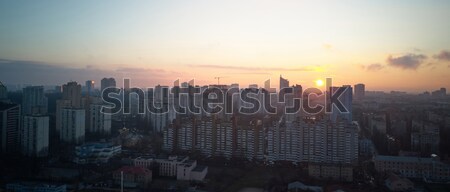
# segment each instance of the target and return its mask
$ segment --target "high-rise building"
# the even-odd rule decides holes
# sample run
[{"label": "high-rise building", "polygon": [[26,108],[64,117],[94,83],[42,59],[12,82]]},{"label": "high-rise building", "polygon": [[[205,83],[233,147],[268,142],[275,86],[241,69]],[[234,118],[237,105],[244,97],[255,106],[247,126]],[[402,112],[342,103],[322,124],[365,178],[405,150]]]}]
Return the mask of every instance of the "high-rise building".
[{"label": "high-rise building", "polygon": [[185,121],[179,126],[172,124],[166,127],[163,132],[164,134],[163,140],[164,144],[164,149],[171,151],[176,149],[186,151],[193,151],[197,150],[206,156],[219,156],[229,159],[234,156],[235,157],[245,158],[250,160],[255,159],[264,160],[265,142],[265,135],[260,122],[252,122],[248,125],[239,126],[233,121],[222,121],[213,117],[208,117],[201,119],[193,119]]},{"label": "high-rise building", "polygon": [[19,140],[20,118],[20,105],[16,104],[6,103],[0,103],[0,153],[11,153],[18,152]]},{"label": "high-rise building", "polygon": [[72,144],[81,144],[84,142],[85,136],[85,109],[68,108],[64,108],[63,110],[62,108],[62,119],[61,126],[60,139],[64,142]]},{"label": "high-rise building", "polygon": [[363,84],[357,84],[355,85],[354,86],[354,96],[356,100],[360,100],[364,98],[365,94],[365,85]]},{"label": "high-rise building", "polygon": [[81,107],[81,85],[76,82],[68,82],[67,84],[63,85],[62,101],[63,100],[69,100],[71,104],[72,107],[79,108]]},{"label": "high-rise building", "polygon": [[5,85],[0,82],[0,101],[8,99],[7,98],[7,89]]},{"label": "high-rise building", "polygon": [[23,89],[22,104],[22,114],[25,115],[40,114],[42,115],[47,114],[47,105],[48,101],[46,96],[44,94],[44,87],[42,86],[30,86]]},{"label": "high-rise building", "polygon": [[89,81],[86,81],[85,85],[86,89],[86,93],[90,96],[91,96],[95,88],[95,81],[91,80],[87,80]]},{"label": "high-rise building", "polygon": [[289,87],[289,83],[288,79],[284,79],[280,74],[280,87],[279,85],[280,90],[284,88],[285,88]]},{"label": "high-rise building", "polygon": [[[332,112],[330,115],[330,120],[335,123],[338,118],[345,119],[348,123],[352,122],[352,106],[353,94],[352,87],[349,85],[343,85],[342,88],[346,88],[345,89],[341,96],[337,99],[341,101],[341,102],[347,111],[347,112],[339,110],[336,105],[333,104],[333,105],[329,107],[332,107]],[[330,87],[329,101],[331,101],[331,96],[341,87]]]},{"label": "high-rise building", "polygon": [[44,157],[48,155],[49,141],[49,117],[40,115],[27,115],[23,117],[23,122],[21,132],[21,138],[22,154],[29,156],[40,157]]},{"label": "high-rise building", "polygon": [[300,162],[321,163],[352,164],[358,161],[358,130],[356,125],[350,124],[344,121],[334,123],[327,120],[303,119],[290,122],[279,122],[268,130],[267,137],[267,149],[269,161],[287,161]]},{"label": "high-rise building", "polygon": [[108,87],[116,87],[116,82],[114,78],[103,78],[101,81],[101,91],[102,93],[104,89]]},{"label": "high-rise building", "polygon": [[111,133],[111,114],[101,112],[101,110],[104,105],[100,104],[92,104],[91,103],[89,113],[90,111],[90,117],[89,121],[88,132],[91,133],[102,135],[110,135]]},{"label": "high-rise building", "polygon": [[62,127],[63,109],[70,108],[80,109],[82,107],[81,89],[81,85],[75,82],[70,82],[62,86],[63,88],[62,99],[56,101],[56,129],[57,135],[61,136],[62,132],[61,133]]}]

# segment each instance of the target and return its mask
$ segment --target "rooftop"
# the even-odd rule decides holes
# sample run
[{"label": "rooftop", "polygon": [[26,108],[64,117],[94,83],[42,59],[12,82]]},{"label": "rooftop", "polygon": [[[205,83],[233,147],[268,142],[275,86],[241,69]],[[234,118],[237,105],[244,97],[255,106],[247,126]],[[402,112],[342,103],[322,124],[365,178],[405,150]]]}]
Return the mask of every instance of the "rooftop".
[{"label": "rooftop", "polygon": [[205,169],[209,167],[206,166],[198,165],[191,171],[196,172],[201,172],[205,170]]},{"label": "rooftop", "polygon": [[148,169],[143,167],[127,166],[125,166],[121,168],[115,171],[118,172],[123,172],[125,174],[147,174],[152,172]]},{"label": "rooftop", "polygon": [[403,156],[389,156],[379,155],[374,158],[375,161],[391,161],[400,162],[417,163],[432,163],[434,159],[430,158],[413,157]]}]

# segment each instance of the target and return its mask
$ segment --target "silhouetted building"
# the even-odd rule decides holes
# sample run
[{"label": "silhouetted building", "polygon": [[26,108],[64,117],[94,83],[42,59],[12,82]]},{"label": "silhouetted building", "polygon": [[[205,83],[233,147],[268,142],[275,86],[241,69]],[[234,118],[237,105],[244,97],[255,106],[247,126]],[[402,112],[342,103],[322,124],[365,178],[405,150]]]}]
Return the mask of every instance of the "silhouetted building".
[{"label": "silhouetted building", "polygon": [[76,82],[68,82],[67,84],[63,85],[62,101],[63,100],[69,100],[71,104],[72,107],[79,108],[81,107],[81,85]]},{"label": "silhouetted building", "polygon": [[12,153],[19,152],[19,139],[20,119],[20,105],[17,104],[3,103],[0,102],[0,153]]},{"label": "silhouetted building", "polygon": [[365,94],[365,85],[363,84],[357,84],[355,85],[354,86],[354,97],[356,100],[360,100],[364,98]]},{"label": "silhouetted building", "polygon": [[101,81],[101,91],[102,93],[104,89],[108,87],[116,87],[116,82],[114,78],[103,78]]},{"label": "silhouetted building", "polygon": [[[335,123],[338,118],[343,119],[345,119],[348,123],[352,122],[352,103],[353,97],[352,99],[353,94],[352,87],[349,85],[344,85],[341,87],[346,89],[338,99],[340,100],[347,111],[347,112],[339,110],[336,105],[332,105],[332,112],[330,116],[330,120]],[[339,87],[331,87],[329,97],[338,90]],[[331,101],[331,98],[328,100]]]},{"label": "silhouetted building", "polygon": [[280,84],[279,88],[281,91],[281,89],[289,87],[289,82],[286,78],[285,80],[280,74],[280,81],[279,86]]},{"label": "silhouetted building", "polygon": [[0,101],[8,99],[7,98],[7,89],[5,85],[0,82]]},{"label": "silhouetted building", "polygon": [[249,84],[249,88],[252,89],[258,89],[258,85],[256,84]]},{"label": "silhouetted building", "polygon": [[87,95],[91,95],[90,96],[92,95],[95,88],[95,81],[91,80],[87,80],[85,84],[86,90]]}]

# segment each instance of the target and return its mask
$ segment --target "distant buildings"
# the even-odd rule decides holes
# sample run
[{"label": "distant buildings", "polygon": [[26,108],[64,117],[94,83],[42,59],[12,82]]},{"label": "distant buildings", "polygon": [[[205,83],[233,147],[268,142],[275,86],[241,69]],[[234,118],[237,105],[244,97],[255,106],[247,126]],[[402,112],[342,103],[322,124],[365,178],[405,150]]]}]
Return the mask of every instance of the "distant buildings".
[{"label": "distant buildings", "polygon": [[332,94],[340,88],[345,88],[344,92],[342,94],[338,99],[340,100],[347,111],[348,112],[342,111],[335,105],[329,106],[332,107],[332,112],[330,115],[330,120],[335,123],[337,119],[343,119],[350,123],[352,122],[352,106],[353,94],[352,87],[349,85],[345,85],[341,87],[330,87],[330,91],[329,98],[328,98],[330,103]]},{"label": "distant buildings", "polygon": [[20,117],[21,114],[20,105],[16,104],[4,103],[0,102],[0,153],[14,153],[19,151],[19,147],[20,145],[19,141]]},{"label": "distant buildings", "polygon": [[114,145],[111,143],[89,143],[84,145],[76,146],[75,149],[75,156],[73,162],[79,164],[91,164],[106,163],[110,160],[109,159],[121,153],[122,148],[121,145]]},{"label": "distant buildings", "polygon": [[32,182],[19,182],[15,183],[12,183],[6,184],[6,191],[23,192],[66,192],[66,185],[56,185],[44,183]]},{"label": "distant buildings", "polygon": [[68,83],[63,85],[62,100],[68,100],[70,101],[70,105],[71,107],[80,108],[82,107],[81,98],[81,85],[76,82],[68,82]]},{"label": "distant buildings", "polygon": [[95,88],[95,81],[91,80],[89,80],[85,82],[85,86],[87,95],[92,96]]},{"label": "distant buildings", "polygon": [[364,98],[365,94],[365,85],[363,84],[357,84],[355,85],[354,86],[354,96],[355,100],[360,100]]},{"label": "distant buildings", "polygon": [[135,187],[139,187],[146,188],[148,184],[152,181],[152,171],[144,167],[130,166],[125,166],[113,172],[113,179],[115,184],[120,185],[122,184],[122,177],[123,179],[123,187],[133,188]]},{"label": "distant buildings", "polygon": [[279,90],[280,91],[284,88],[285,88],[289,87],[289,83],[288,79],[284,79],[280,74]]},{"label": "distant buildings", "polygon": [[21,139],[22,153],[27,156],[44,157],[48,155],[49,141],[49,117],[40,115],[27,115],[23,117],[23,122],[21,132]]},{"label": "distant buildings", "polygon": [[432,96],[435,97],[442,97],[446,96],[446,88],[441,88],[438,90],[436,90],[431,93]]},{"label": "distant buildings", "polygon": [[5,85],[0,82],[0,101],[8,99],[7,98],[7,89]]},{"label": "distant buildings", "polygon": [[101,91],[102,93],[104,89],[108,87],[114,87],[115,89],[116,85],[116,82],[114,78],[103,78],[101,81]]}]

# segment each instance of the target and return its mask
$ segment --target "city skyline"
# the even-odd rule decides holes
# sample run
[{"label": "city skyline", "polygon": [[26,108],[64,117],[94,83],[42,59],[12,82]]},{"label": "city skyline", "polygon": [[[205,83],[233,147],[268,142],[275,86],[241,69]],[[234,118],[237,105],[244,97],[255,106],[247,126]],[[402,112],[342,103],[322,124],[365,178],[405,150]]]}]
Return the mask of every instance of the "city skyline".
[{"label": "city skyline", "polygon": [[111,76],[117,79],[130,78],[135,86],[171,85],[174,80],[188,81],[195,78],[198,84],[215,84],[215,77],[221,76],[223,84],[239,83],[244,86],[256,83],[261,86],[264,81],[270,78],[275,86],[280,74],[294,83],[311,88],[316,80],[331,77],[339,85],[363,83],[367,85],[367,90],[391,91],[396,90],[418,93],[437,89],[441,87],[450,88],[450,42],[446,35],[450,33],[450,25],[445,18],[450,18],[450,3],[444,1],[422,2],[418,1],[378,2],[317,2],[289,1],[278,3],[269,1],[257,2],[214,2],[204,1],[184,2],[180,1],[158,2],[121,2],[115,1],[106,3],[81,1],[73,2],[51,2],[2,2],[0,8],[1,33],[0,40],[0,74],[5,84],[28,84],[39,85],[62,84],[71,80],[82,82],[89,80],[100,82],[99,76]]}]

